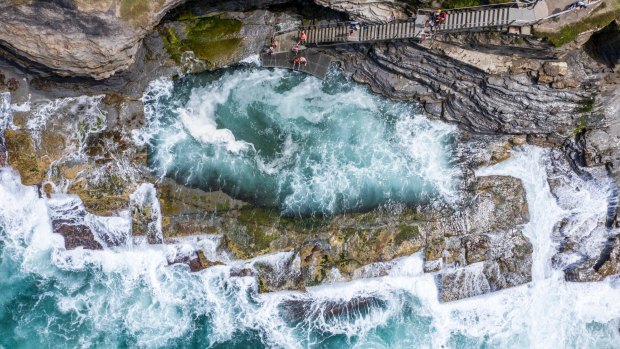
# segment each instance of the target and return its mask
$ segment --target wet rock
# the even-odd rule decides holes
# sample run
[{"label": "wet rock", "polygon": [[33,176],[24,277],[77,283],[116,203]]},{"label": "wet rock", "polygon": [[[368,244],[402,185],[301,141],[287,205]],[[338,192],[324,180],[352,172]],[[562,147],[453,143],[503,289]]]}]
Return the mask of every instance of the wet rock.
[{"label": "wet rock", "polygon": [[230,277],[243,277],[256,276],[255,272],[252,269],[248,268],[232,268],[230,271]]},{"label": "wet rock", "polygon": [[149,244],[159,244],[163,243],[163,238],[161,224],[161,216],[160,207],[155,188],[151,183],[143,183],[130,197],[130,203],[132,219],[132,236],[145,236]]},{"label": "wet rock", "polygon": [[438,277],[440,281],[440,299],[446,302],[475,296],[526,283],[531,281],[532,253],[533,249],[531,244],[519,230],[509,230],[509,231],[470,236],[463,239],[462,244],[465,255],[466,266],[446,270],[441,272]]},{"label": "wet rock", "polygon": [[578,282],[586,282],[599,281],[611,276],[615,276],[620,275],[620,235],[618,235],[608,241],[601,251],[601,253],[597,258],[584,260],[572,265],[565,269],[565,278],[567,281]]},{"label": "wet rock", "polygon": [[262,52],[273,34],[275,23],[283,24],[293,21],[296,23],[286,26],[291,28],[302,23],[282,13],[277,14],[264,10],[259,10],[243,12],[218,12],[217,16],[210,13],[202,15],[203,10],[200,5],[190,6],[179,18],[164,22],[158,29],[167,52],[185,72],[191,72],[195,73],[207,70],[225,67]]},{"label": "wet rock", "polygon": [[222,223],[220,218],[214,214],[218,212],[224,213],[230,210],[236,210],[244,207],[248,204],[232,198],[226,194],[220,191],[210,192],[206,192],[200,189],[190,188],[178,184],[170,179],[165,179],[156,184],[162,215],[162,228],[164,237],[201,234],[218,231]]},{"label": "wet rock", "polygon": [[7,150],[4,139],[3,132],[0,132],[0,166],[7,166],[8,164],[7,159],[8,157]]},{"label": "wet rock", "polygon": [[303,281],[300,266],[300,256],[296,253],[281,252],[273,256],[266,256],[258,259],[252,263],[253,267],[257,270],[258,276],[258,289],[260,293],[284,290],[295,290],[304,291],[305,287]]},{"label": "wet rock", "polygon": [[52,220],[52,227],[54,232],[63,236],[65,241],[65,249],[74,249],[80,247],[87,248],[85,249],[99,250],[103,248],[99,242],[95,240],[93,233],[88,226],[81,224],[76,224],[60,220]]},{"label": "wet rock", "polygon": [[467,221],[468,233],[480,233],[508,229],[529,222],[529,217],[528,206],[523,185],[519,179],[507,176],[486,176],[477,178],[472,190],[475,194],[474,199],[468,206],[465,212],[465,216]]},{"label": "wet rock", "polygon": [[528,208],[523,185],[519,179],[505,176],[476,177],[468,192],[469,198],[462,210],[450,216],[423,225],[422,231],[426,234],[425,259],[424,272],[438,272],[438,283],[440,287],[440,298],[444,301],[450,301],[478,295],[522,284],[531,281],[532,245],[525,237],[519,227],[528,222],[529,218]]},{"label": "wet rock", "polygon": [[301,321],[309,321],[307,322],[335,319],[341,317],[345,317],[350,319],[368,314],[372,308],[384,308],[386,305],[385,301],[375,297],[358,296],[344,301],[315,301],[307,299],[292,299],[284,301],[281,306],[281,312],[283,317],[290,323],[297,323]]},{"label": "wet rock", "polygon": [[207,259],[203,251],[199,250],[196,254],[196,257],[191,259],[188,263],[190,268],[190,271],[195,272],[214,266],[219,265],[223,265],[223,263],[221,262],[212,262]]},{"label": "wet rock", "polygon": [[98,79],[106,78],[117,72],[127,69],[133,62],[143,37],[154,27],[168,10],[183,2],[183,0],[148,1],[108,0],[93,2],[79,0],[71,2],[69,7],[57,2],[40,1],[28,2],[16,0],[10,0],[0,5],[0,45],[22,66],[51,72],[63,76],[86,76]]},{"label": "wet rock", "polygon": [[[617,189],[614,179],[610,178],[611,172],[600,166],[584,169],[573,163],[566,152],[556,151],[551,151],[550,162],[547,168],[550,188],[560,207],[571,214],[566,216],[554,227],[552,238],[559,245],[559,249],[552,259],[554,268],[564,270],[565,280],[575,282],[598,281],[620,272],[618,256],[620,252],[617,229],[614,224],[617,213]],[[594,198],[589,202],[585,202],[573,198],[581,193],[587,193],[585,197]],[[598,207],[590,207],[600,203]],[[589,206],[584,209],[583,205]]]}]

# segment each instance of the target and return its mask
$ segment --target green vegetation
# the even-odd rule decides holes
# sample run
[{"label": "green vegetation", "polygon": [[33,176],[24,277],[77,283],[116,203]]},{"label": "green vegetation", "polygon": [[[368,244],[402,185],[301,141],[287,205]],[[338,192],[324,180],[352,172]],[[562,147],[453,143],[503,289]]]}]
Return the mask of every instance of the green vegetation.
[{"label": "green vegetation", "polygon": [[585,113],[579,117],[579,122],[575,128],[571,133],[573,135],[577,134],[585,130],[587,126],[588,117],[588,113],[592,112],[595,102],[595,97],[589,97],[591,98],[586,98],[579,102],[579,106],[575,110],[576,113]]},{"label": "green vegetation", "polygon": [[534,35],[547,41],[557,47],[559,47],[576,39],[579,34],[593,29],[605,27],[615,19],[620,18],[620,9],[616,9],[613,11],[587,17],[577,22],[563,27],[557,32],[539,32],[535,30],[533,32]]},{"label": "green vegetation", "polygon": [[399,226],[399,233],[397,233],[394,240],[396,245],[400,245],[401,244],[405,241],[406,241],[421,237],[420,236],[419,226],[412,226],[403,224]]},{"label": "green vegetation", "polygon": [[575,109],[576,112],[581,113],[588,113],[592,111],[595,103],[595,97],[589,97],[591,98],[586,98],[580,101],[579,103],[579,107]]},{"label": "green vegetation", "polygon": [[241,43],[241,39],[238,35],[242,25],[240,21],[234,19],[224,18],[219,15],[200,17],[195,17],[185,14],[180,16],[179,21],[184,24],[183,33],[178,33],[173,27],[167,26],[162,32],[162,37],[165,46],[168,52],[174,60],[180,63],[182,53],[188,51],[193,51],[198,59],[200,59],[212,65],[216,64],[220,60],[227,58],[238,48]]}]

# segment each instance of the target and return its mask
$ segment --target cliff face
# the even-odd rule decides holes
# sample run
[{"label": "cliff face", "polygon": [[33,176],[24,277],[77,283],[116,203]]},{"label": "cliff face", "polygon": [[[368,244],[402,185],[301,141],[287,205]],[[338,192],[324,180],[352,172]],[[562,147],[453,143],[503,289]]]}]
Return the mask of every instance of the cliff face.
[{"label": "cliff face", "polygon": [[52,72],[61,76],[82,76],[103,79],[128,68],[132,63],[143,38],[160,20],[166,12],[185,0],[103,0],[99,1],[79,0],[28,1],[10,0],[0,4],[0,46],[14,57],[15,61],[23,66]]}]

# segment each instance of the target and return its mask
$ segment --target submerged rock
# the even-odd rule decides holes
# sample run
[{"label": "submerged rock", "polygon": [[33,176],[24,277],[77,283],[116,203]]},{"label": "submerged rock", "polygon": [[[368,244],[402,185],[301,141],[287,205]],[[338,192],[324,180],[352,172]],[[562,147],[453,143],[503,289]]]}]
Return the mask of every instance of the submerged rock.
[{"label": "submerged rock", "polygon": [[280,307],[283,317],[290,323],[297,323],[303,321],[311,322],[316,321],[322,321],[337,320],[340,318],[346,318],[352,320],[369,314],[373,308],[385,308],[386,302],[376,297],[364,296],[358,296],[348,300],[336,301],[331,300],[327,301],[303,299],[292,299],[283,302]]}]

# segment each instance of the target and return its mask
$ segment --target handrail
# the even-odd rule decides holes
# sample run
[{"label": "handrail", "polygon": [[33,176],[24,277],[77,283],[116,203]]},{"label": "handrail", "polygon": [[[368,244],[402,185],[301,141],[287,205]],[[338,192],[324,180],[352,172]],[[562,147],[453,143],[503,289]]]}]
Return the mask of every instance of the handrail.
[{"label": "handrail", "polygon": [[390,22],[373,22],[351,21],[344,21],[335,22],[335,24],[330,23],[321,25],[313,25],[301,26],[297,28],[298,31],[301,30],[322,29],[327,28],[332,28],[344,26],[350,26],[352,22],[356,22],[363,26],[369,24],[373,25],[382,24],[405,23],[411,22],[415,22],[415,17],[410,17],[406,19],[396,19]]},{"label": "handrail", "polygon": [[[534,25],[553,18],[558,17],[562,15],[567,13],[572,12],[576,9],[574,8],[575,9],[570,9],[564,10],[554,14],[538,19],[534,21],[531,21],[527,24],[531,25]],[[596,0],[594,1],[586,4],[586,8],[591,6],[600,4],[603,0]]]},{"label": "handrail", "polygon": [[[520,7],[521,3],[515,2],[508,2],[504,3],[492,4],[485,5],[471,6],[445,9],[442,11],[451,12],[462,10],[468,10],[473,9],[473,10],[492,7],[511,8],[516,7]],[[436,9],[419,9],[416,11],[422,12],[433,13],[437,11]],[[541,0],[537,0],[536,2],[532,3],[525,3],[526,7],[531,6],[537,2]]]}]

